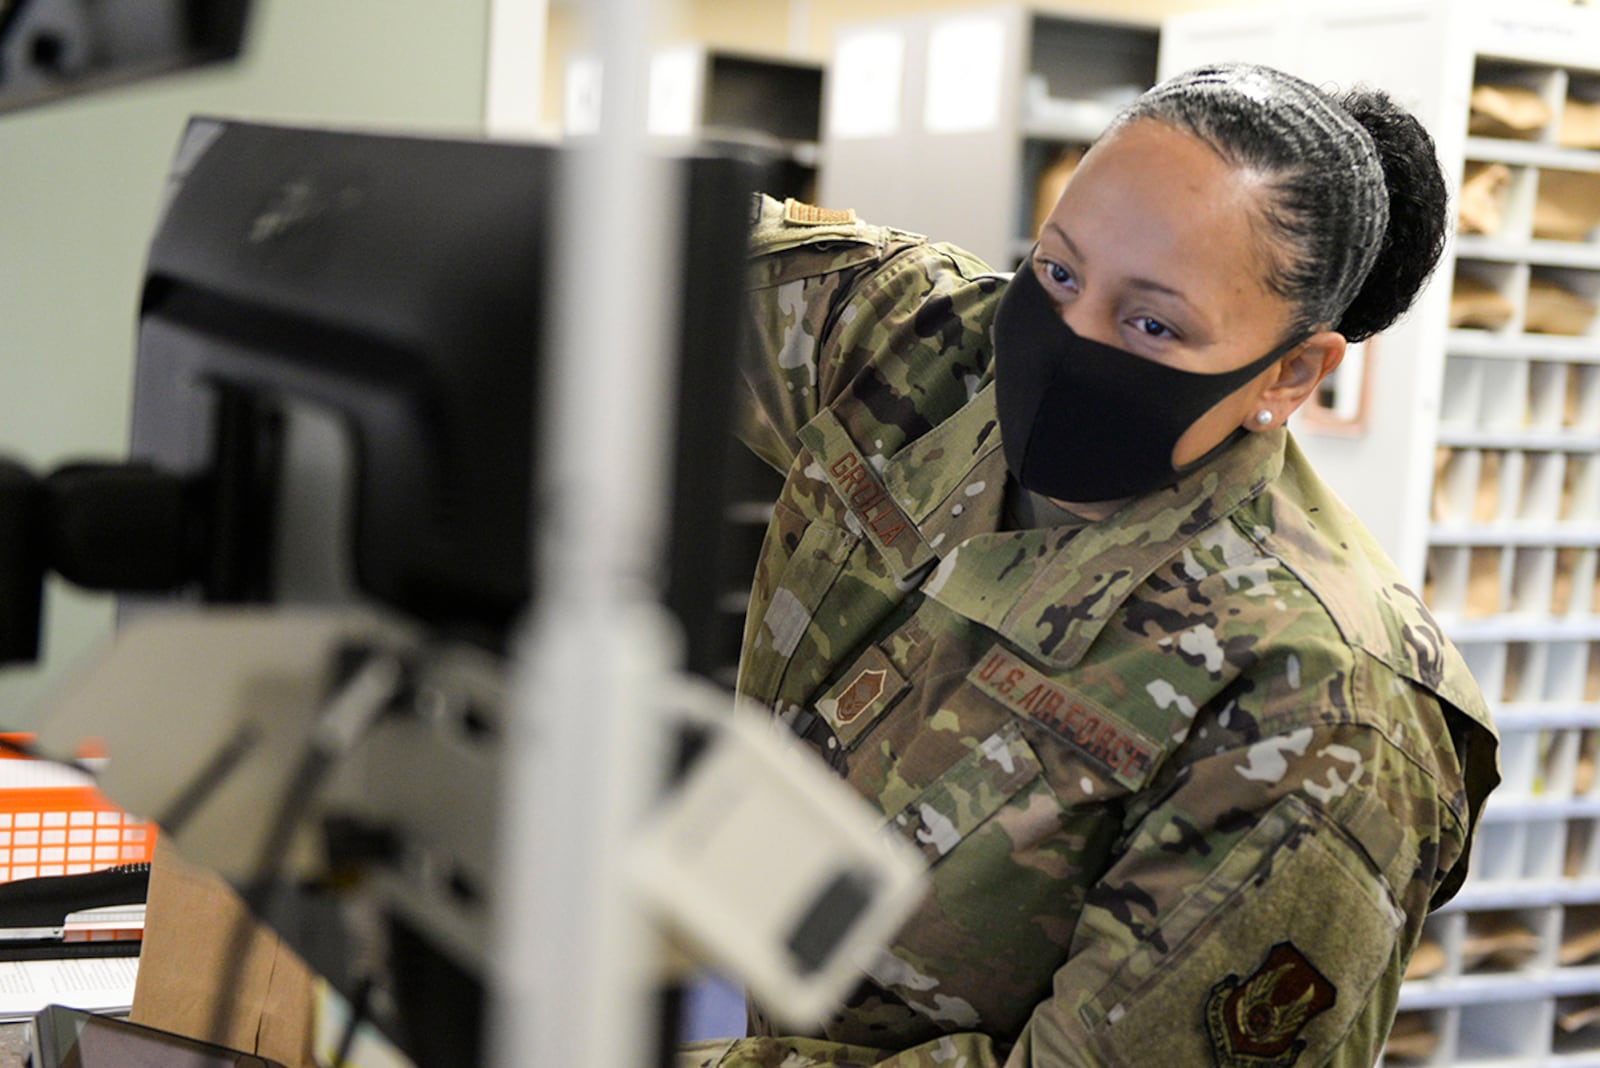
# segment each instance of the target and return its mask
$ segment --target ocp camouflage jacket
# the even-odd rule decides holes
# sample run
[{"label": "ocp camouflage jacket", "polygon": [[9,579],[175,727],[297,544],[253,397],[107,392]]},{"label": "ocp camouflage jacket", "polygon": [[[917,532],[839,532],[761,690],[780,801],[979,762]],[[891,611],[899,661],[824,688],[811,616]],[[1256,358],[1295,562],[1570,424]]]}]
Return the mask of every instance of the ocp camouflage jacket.
[{"label": "ocp camouflage jacket", "polygon": [[898,1066],[1372,1064],[1382,1046],[1425,914],[1460,886],[1477,811],[1497,777],[1494,737],[1483,701],[1457,652],[1359,523],[1313,474],[1284,430],[1254,433],[1175,485],[1079,528],[1000,530],[1006,475],[992,393],[989,323],[1006,279],[952,247],[764,200],[754,240],[752,305],[758,343],[745,377],[752,403],[746,439],[787,476],[757,569],[741,664],[741,692],[771,707],[928,858],[933,887],[917,914],[869,970],[869,978],[817,1038],[763,1036],[700,1047],[690,1062],[723,1065],[888,1064]]}]

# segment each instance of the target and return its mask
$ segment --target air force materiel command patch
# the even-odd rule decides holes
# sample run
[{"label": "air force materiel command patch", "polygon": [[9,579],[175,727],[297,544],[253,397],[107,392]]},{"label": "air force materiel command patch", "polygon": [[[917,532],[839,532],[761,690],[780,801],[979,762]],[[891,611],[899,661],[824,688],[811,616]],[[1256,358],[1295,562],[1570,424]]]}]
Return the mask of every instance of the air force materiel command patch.
[{"label": "air force materiel command patch", "polygon": [[1208,1032],[1217,1068],[1290,1068],[1307,1045],[1301,1034],[1312,1019],[1335,1004],[1336,988],[1289,942],[1275,944],[1263,962],[1246,980],[1231,974],[1212,987],[1206,1006]]}]

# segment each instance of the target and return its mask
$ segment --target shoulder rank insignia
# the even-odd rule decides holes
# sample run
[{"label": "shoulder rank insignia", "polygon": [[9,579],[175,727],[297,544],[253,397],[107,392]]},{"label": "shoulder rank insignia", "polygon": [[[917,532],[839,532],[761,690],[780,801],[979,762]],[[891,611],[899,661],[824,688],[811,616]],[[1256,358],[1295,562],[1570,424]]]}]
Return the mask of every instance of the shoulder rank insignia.
[{"label": "shoulder rank insignia", "polygon": [[1206,1007],[1207,1026],[1216,1064],[1221,1068],[1290,1068],[1307,1045],[1300,1035],[1312,1019],[1334,1005],[1337,990],[1291,943],[1276,943],[1258,969],[1244,981],[1231,974],[1211,988]]},{"label": "shoulder rank insignia", "polygon": [[790,198],[784,203],[784,221],[794,225],[813,226],[851,225],[857,221],[855,211],[851,209],[839,210],[822,208]]}]

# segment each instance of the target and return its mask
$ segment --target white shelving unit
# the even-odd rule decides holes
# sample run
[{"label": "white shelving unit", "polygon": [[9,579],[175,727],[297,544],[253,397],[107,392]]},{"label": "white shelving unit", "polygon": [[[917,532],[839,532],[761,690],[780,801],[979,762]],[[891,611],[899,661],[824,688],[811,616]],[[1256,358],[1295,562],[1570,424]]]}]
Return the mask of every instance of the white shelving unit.
[{"label": "white shelving unit", "polygon": [[[1558,143],[1563,109],[1600,99],[1600,11],[1543,4],[1485,6],[1455,0],[1313,3],[1175,16],[1162,29],[1162,75],[1209,60],[1242,59],[1272,63],[1317,83],[1381,85],[1410,107],[1434,133],[1448,177],[1459,187],[1470,165],[1499,164],[1506,169],[1494,232],[1459,234],[1410,318],[1370,345],[1371,407],[1365,433],[1323,437],[1305,423],[1296,432],[1317,466],[1371,526],[1460,646],[1492,706],[1502,737],[1503,784],[1487,805],[1468,882],[1453,902],[1428,920],[1419,959],[1425,973],[1402,987],[1397,1032],[1416,1027],[1427,1036],[1408,1053],[1391,1050],[1384,1065],[1600,1066],[1600,1020],[1572,1029],[1560,1023],[1600,1002],[1600,737],[1600,322],[1568,323],[1554,334],[1539,313],[1538,287],[1550,281],[1591,304],[1600,299],[1600,231],[1567,241],[1542,236],[1534,223],[1542,179],[1555,171],[1594,176],[1595,220],[1600,223],[1600,152]],[[1516,137],[1474,135],[1468,126],[1475,86],[1529,89],[1549,117]],[[1470,278],[1497,296],[1501,320],[1492,329],[1453,327],[1452,290]]]}]

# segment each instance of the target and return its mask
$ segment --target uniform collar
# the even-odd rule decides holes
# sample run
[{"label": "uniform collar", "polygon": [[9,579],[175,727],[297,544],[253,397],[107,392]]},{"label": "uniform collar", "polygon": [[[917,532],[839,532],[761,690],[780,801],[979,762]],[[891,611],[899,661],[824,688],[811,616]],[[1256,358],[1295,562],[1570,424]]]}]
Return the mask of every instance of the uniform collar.
[{"label": "uniform collar", "polygon": [[[941,426],[942,440],[929,435],[911,444],[887,465],[885,481],[905,503],[925,542],[943,558],[923,589],[927,594],[960,614],[990,627],[1040,660],[1065,668],[1077,662],[1118,607],[1158,568],[1204,531],[1259,494],[1282,471],[1287,434],[1282,429],[1250,434],[1169,489],[1139,497],[1111,517],[1081,527],[998,532],[1005,468],[997,426],[983,433],[995,413],[992,383],[952,420]],[[973,462],[945,466],[953,450],[964,447],[974,456]],[[979,435],[983,446],[971,451]]]}]

